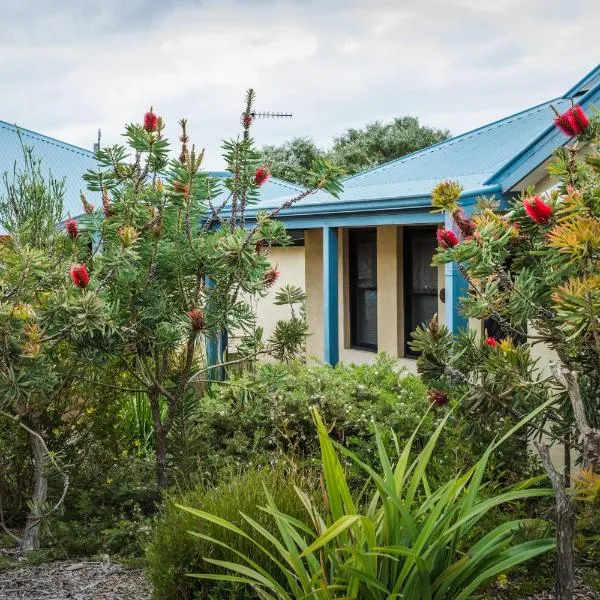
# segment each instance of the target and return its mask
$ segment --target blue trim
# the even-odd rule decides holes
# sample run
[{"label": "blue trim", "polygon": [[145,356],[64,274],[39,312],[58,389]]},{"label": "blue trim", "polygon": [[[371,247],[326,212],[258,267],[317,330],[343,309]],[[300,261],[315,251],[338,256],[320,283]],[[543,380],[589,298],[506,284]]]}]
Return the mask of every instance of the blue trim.
[{"label": "blue trim", "polygon": [[[445,317],[446,325],[454,335],[460,330],[465,329],[468,325],[468,319],[459,312],[459,302],[460,298],[466,296],[468,292],[468,284],[465,278],[460,274],[457,263],[453,262],[445,265]],[[445,220],[445,227],[449,229],[453,229],[452,216],[446,213]]]},{"label": "blue trim", "polygon": [[[352,214],[362,212],[380,212],[404,211],[414,208],[422,208],[431,209],[431,197],[429,193],[413,196],[382,198],[341,202],[327,202],[299,204],[291,208],[282,210],[278,214],[278,219],[283,219],[288,216],[292,217],[311,216],[317,218],[321,215],[327,214],[331,215]],[[487,185],[464,191],[461,195],[461,204],[472,202],[479,196],[501,192],[501,185]],[[246,219],[255,219],[258,214],[264,214],[277,208],[277,206],[250,208],[246,213]]]},{"label": "blue trim", "polygon": [[[214,367],[222,362],[221,359],[223,352],[223,330],[219,334],[210,336],[208,334],[205,339],[207,367]],[[224,380],[224,368],[222,367],[209,369],[207,372],[207,379],[220,381]],[[207,277],[205,281],[206,288],[214,288],[216,284],[213,280]]]},{"label": "blue trim", "polygon": [[[436,224],[442,222],[441,215],[431,212],[431,196],[421,196],[416,198],[387,200],[385,202],[373,201],[304,207],[307,212],[301,212],[297,210],[281,211],[276,219],[289,229],[320,229],[324,227],[362,227],[378,225],[427,225]],[[488,196],[497,195],[502,202],[501,193],[501,186],[497,184],[463,192],[461,196],[461,205],[466,207],[474,205],[477,197],[484,195]],[[252,220],[252,216],[247,216],[247,222]],[[383,203],[385,209],[381,209]]]},{"label": "blue trim", "polygon": [[339,337],[338,314],[338,233],[337,228],[323,227],[323,307],[324,361],[332,366],[339,362]]},{"label": "blue trim", "polygon": [[[496,185],[501,184],[502,191],[510,190],[515,185],[551,157],[555,150],[571,141],[551,123],[546,129],[492,175],[484,184]],[[577,101],[585,109],[595,101],[600,100],[600,81]],[[590,78],[595,73],[593,72],[583,80]]]},{"label": "blue trim", "polygon": [[565,98],[569,98],[576,94],[580,89],[586,85],[588,81],[593,80],[600,72],[600,64],[599,64],[587,74],[565,93],[563,97]]}]

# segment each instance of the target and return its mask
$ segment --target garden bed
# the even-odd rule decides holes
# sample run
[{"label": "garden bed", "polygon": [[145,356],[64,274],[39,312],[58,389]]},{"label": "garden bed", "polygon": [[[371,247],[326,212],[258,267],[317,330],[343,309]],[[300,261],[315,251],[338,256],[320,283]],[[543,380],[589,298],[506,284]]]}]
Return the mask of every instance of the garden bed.
[{"label": "garden bed", "polygon": [[37,565],[18,566],[0,572],[0,599],[5,600],[148,600],[151,596],[151,588],[141,570],[128,568],[117,563],[108,561],[70,561],[54,562]]}]

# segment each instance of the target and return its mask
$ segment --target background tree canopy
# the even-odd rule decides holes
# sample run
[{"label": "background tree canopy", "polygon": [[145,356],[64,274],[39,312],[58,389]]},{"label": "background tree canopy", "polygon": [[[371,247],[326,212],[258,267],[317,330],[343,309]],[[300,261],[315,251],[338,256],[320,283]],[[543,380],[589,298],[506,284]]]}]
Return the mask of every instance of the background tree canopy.
[{"label": "background tree canopy", "polygon": [[264,163],[268,164],[273,175],[282,179],[306,185],[312,163],[319,156],[324,157],[343,169],[347,176],[395,159],[450,138],[450,131],[420,125],[417,117],[404,116],[387,123],[376,122],[370,123],[361,129],[349,129],[334,140],[330,151],[319,149],[312,139],[307,137],[297,137],[278,146],[272,145],[264,146],[261,151]]}]

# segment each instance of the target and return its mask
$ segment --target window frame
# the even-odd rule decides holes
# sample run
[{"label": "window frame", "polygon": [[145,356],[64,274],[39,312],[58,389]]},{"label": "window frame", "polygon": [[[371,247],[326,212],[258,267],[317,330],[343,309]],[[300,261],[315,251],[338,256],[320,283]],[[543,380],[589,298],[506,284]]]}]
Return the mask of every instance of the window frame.
[{"label": "window frame", "polygon": [[[377,228],[369,228],[349,229],[347,238],[348,242],[349,308],[349,320],[350,348],[365,351],[374,352],[378,352],[378,340],[374,345],[358,338],[358,325],[359,321],[358,304],[358,292],[362,289],[374,290],[376,295],[376,315],[378,306],[377,269]],[[359,288],[357,284],[358,280],[357,272],[358,266],[357,256],[358,240],[360,236],[368,236],[373,238],[374,244],[374,257],[375,273],[374,275],[375,287]]]},{"label": "window frame", "polygon": [[[413,319],[412,300],[413,250],[412,249],[412,239],[417,236],[423,236],[427,233],[431,234],[432,239],[436,240],[436,227],[424,226],[420,227],[404,227],[403,234],[403,259],[404,271],[403,276],[404,290],[403,299],[404,333],[404,352],[406,357],[414,358],[420,355],[411,349],[409,345],[413,329],[411,324]],[[435,296],[439,301],[439,284],[438,282]]]}]

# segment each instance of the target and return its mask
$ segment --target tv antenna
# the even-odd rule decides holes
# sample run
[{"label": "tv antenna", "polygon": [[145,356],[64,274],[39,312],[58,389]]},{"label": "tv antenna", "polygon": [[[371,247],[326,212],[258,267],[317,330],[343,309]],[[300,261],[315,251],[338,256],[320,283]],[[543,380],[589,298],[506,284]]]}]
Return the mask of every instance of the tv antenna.
[{"label": "tv antenna", "polygon": [[254,118],[292,118],[292,113],[276,112],[253,112],[249,114]]},{"label": "tv antenna", "polygon": [[93,146],[93,152],[96,153],[100,150],[101,144],[101,129],[98,129],[97,140],[97,141]]},{"label": "tv antenna", "polygon": [[273,111],[266,112],[260,111],[253,111],[248,113],[242,113],[240,119],[241,123],[244,124],[244,119],[247,115],[253,120],[257,118],[292,118],[292,113],[281,112]]}]

